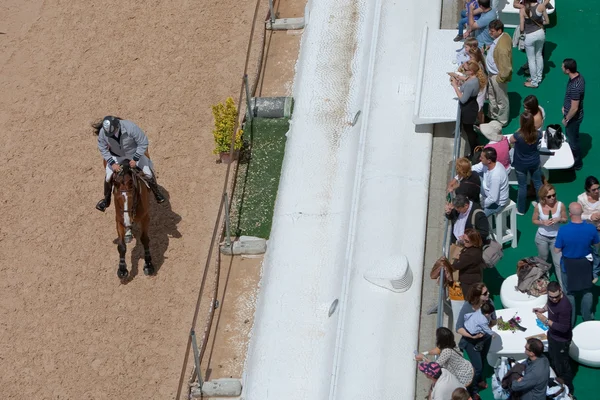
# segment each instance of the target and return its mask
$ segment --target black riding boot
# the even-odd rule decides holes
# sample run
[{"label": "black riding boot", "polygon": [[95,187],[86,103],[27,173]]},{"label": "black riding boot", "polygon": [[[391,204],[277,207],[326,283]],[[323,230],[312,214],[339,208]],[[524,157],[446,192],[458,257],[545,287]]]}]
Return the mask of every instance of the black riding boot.
[{"label": "black riding boot", "polygon": [[105,180],[104,185],[104,198],[97,203],[96,207],[99,211],[103,212],[109,207],[111,202],[112,182],[106,182]]},{"label": "black riding boot", "polygon": [[150,188],[154,195],[157,202],[158,203],[162,203],[166,200],[165,198],[160,191],[157,183],[155,177],[152,177],[147,181]]}]

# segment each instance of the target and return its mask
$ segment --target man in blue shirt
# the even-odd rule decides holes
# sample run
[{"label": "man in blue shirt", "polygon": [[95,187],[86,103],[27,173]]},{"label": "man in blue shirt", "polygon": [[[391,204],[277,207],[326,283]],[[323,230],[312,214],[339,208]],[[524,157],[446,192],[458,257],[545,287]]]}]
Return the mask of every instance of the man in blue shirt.
[{"label": "man in blue shirt", "polygon": [[494,40],[490,34],[488,27],[489,23],[497,18],[496,10],[490,6],[490,0],[478,0],[479,6],[482,12],[478,20],[475,21],[473,12],[475,8],[471,3],[468,15],[469,17],[469,23],[468,28],[464,35],[466,39],[473,31],[475,33],[475,37],[478,41],[478,44],[480,48],[491,45]]},{"label": "man in blue shirt", "polygon": [[571,221],[559,229],[555,244],[555,252],[562,252],[561,267],[563,285],[573,310],[572,315],[572,326],[575,326],[575,296],[581,296],[581,302],[580,307],[584,321],[593,320],[592,309],[593,298],[591,289],[598,278],[594,276],[592,261],[586,257],[591,254],[592,246],[598,246],[600,240],[595,225],[582,221],[582,208],[579,203],[573,202],[569,206]]}]

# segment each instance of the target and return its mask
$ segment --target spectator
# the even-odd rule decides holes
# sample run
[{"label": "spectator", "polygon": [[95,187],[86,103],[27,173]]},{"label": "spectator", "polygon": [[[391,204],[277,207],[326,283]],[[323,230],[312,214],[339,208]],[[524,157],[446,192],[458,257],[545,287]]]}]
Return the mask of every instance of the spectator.
[{"label": "spectator", "polygon": [[502,134],[502,124],[497,121],[492,121],[486,124],[481,124],[479,128],[481,132],[490,142],[484,147],[489,148],[493,148],[496,150],[497,158],[497,162],[503,165],[505,169],[509,169],[511,164],[510,157],[510,145],[507,137]]},{"label": "spectator", "polygon": [[569,205],[569,212],[571,216],[571,221],[559,229],[555,244],[555,252],[562,252],[561,266],[562,274],[562,282],[566,291],[567,297],[571,303],[573,311],[571,325],[575,326],[575,296],[581,296],[580,308],[584,321],[593,320],[592,307],[593,298],[591,288],[598,278],[598,271],[593,271],[592,262],[587,257],[590,253],[592,246],[598,246],[600,240],[595,226],[591,224],[582,222],[582,206],[578,203],[574,202]]},{"label": "spectator", "polygon": [[[479,123],[484,123],[483,107],[487,93],[487,88],[488,80],[485,68],[485,59],[480,49],[479,49],[477,40],[472,38],[466,39],[462,51],[457,54],[457,61],[467,59],[461,62],[461,65],[457,71],[464,74],[466,67],[467,67],[466,62],[470,60],[477,62],[480,68],[476,75],[476,76],[480,83],[480,88],[477,99],[479,108],[478,117]],[[466,80],[469,76],[453,73],[449,73],[450,75],[455,77],[460,81]]]},{"label": "spectator", "polygon": [[[600,231],[600,187],[598,179],[593,176],[588,176],[585,181],[585,192],[579,195],[577,199],[578,202],[582,207],[583,212],[582,219],[595,225],[597,230]],[[597,247],[593,247],[593,251],[592,254],[594,259],[593,264],[594,271],[598,269],[600,264],[600,257]]]},{"label": "spectator", "polygon": [[563,203],[557,200],[556,190],[553,185],[546,183],[541,188],[538,195],[540,202],[534,205],[534,210],[532,220],[533,224],[538,226],[535,238],[535,242],[538,252],[538,256],[546,262],[550,253],[551,254],[556,277],[559,283],[563,287],[560,263],[561,257],[561,253],[554,252],[556,238],[561,223],[567,223],[566,207]]},{"label": "spectator", "polygon": [[[470,361],[475,371],[472,385],[468,388],[474,400],[479,400],[480,398],[478,393],[481,388],[488,388],[482,375],[484,364],[486,361],[491,342],[491,337],[486,337],[482,334],[474,335],[470,335],[464,326],[465,319],[464,318],[465,314],[473,312],[481,308],[482,304],[487,303],[491,303],[489,299],[489,291],[484,283],[480,282],[472,286],[470,291],[467,295],[467,299],[460,312],[456,322],[456,331],[462,336],[459,343],[459,348],[467,352]],[[497,322],[495,313],[491,314],[490,328],[494,326]],[[481,340],[483,344],[481,351],[474,350],[477,345]]]},{"label": "spectator", "polygon": [[478,20],[482,11],[478,4],[477,0],[464,0],[465,6],[461,11],[460,15],[461,17],[458,23],[458,33],[454,40],[456,43],[464,39],[464,28],[466,24],[468,24],[469,20],[470,4],[474,2],[474,7],[472,12],[473,14],[473,18],[476,22]]},{"label": "spectator", "polygon": [[448,400],[452,395],[453,391],[457,388],[463,387],[456,377],[446,369],[441,367],[437,362],[424,362],[419,364],[419,370],[424,373],[427,378],[432,382],[431,385],[429,397],[430,400]]},{"label": "spectator", "polygon": [[548,359],[543,355],[544,345],[538,338],[531,338],[527,340],[525,347],[525,354],[528,358],[525,362],[526,366],[524,376],[513,382],[511,388],[512,392],[519,392],[521,400],[546,400],[546,391],[550,374],[550,368]]},{"label": "spectator", "polygon": [[[495,335],[489,326],[491,316],[494,311],[494,307],[489,303],[483,303],[480,309],[471,313],[468,313],[464,315],[465,322],[464,326],[470,335],[474,336],[480,333],[484,333],[484,337],[492,337]],[[481,341],[473,348],[477,351],[482,351],[484,341]]]},{"label": "spectator", "polygon": [[463,388],[456,388],[452,394],[451,400],[472,400],[467,390]]},{"label": "spectator", "polygon": [[472,167],[472,171],[477,173],[480,177],[482,182],[481,192],[482,198],[480,203],[486,215],[489,216],[498,212],[509,203],[509,189],[507,172],[502,164],[497,164],[497,151],[493,148],[484,148],[480,158],[480,162]]},{"label": "spectator", "polygon": [[538,149],[538,144],[542,134],[535,129],[533,114],[525,110],[520,117],[520,129],[511,137],[510,143],[514,145],[513,161],[512,165],[516,172],[518,183],[517,206],[517,213],[523,216],[526,210],[527,188],[527,178],[530,174],[534,185],[536,196],[542,185],[542,177],[540,155]]},{"label": "spectator", "polygon": [[456,243],[465,233],[469,229],[474,229],[477,231],[484,242],[489,242],[488,238],[490,229],[488,220],[478,203],[471,201],[464,195],[458,194],[455,198],[452,203],[446,205],[446,216],[452,223],[452,232],[451,243]]},{"label": "spectator", "polygon": [[471,60],[466,63],[465,71],[467,78],[459,88],[459,80],[454,77],[450,79],[452,85],[458,98],[461,112],[461,125],[467,136],[470,148],[470,154],[472,155],[477,144],[477,135],[474,130],[473,126],[477,119],[479,108],[477,101],[478,95],[481,89],[482,82],[477,78],[477,74],[480,69],[478,64],[475,61]]},{"label": "spectator", "polygon": [[447,189],[448,193],[453,192],[457,195],[464,195],[471,201],[479,204],[480,199],[481,183],[479,175],[472,173],[471,169],[472,165],[468,158],[463,157],[458,159],[456,162],[456,171],[457,175],[449,182]]},{"label": "spectator", "polygon": [[[571,304],[564,295],[558,282],[553,281],[548,284],[548,300],[546,305],[542,308],[534,308],[533,311],[539,320],[543,322],[548,328],[547,339],[548,337],[548,352],[550,364],[557,376],[562,379],[569,389],[569,393],[573,394],[573,376],[570,363],[569,351],[572,339],[572,327],[571,322],[572,308]],[[548,318],[542,314],[548,312]]]},{"label": "spectator", "polygon": [[545,111],[539,104],[537,97],[533,95],[528,95],[523,102],[524,109],[533,115],[534,119],[534,123],[535,129],[541,133],[543,131],[545,116]]},{"label": "spectator", "polygon": [[524,5],[520,10],[520,24],[521,34],[525,34],[525,49],[531,78],[525,82],[525,86],[532,88],[537,88],[542,80],[544,63],[542,52],[545,41],[544,18],[544,12],[550,0],[544,0],[541,4],[536,0],[527,0]]},{"label": "spectator", "polygon": [[474,371],[472,366],[469,361],[464,358],[462,354],[458,349],[455,342],[454,335],[451,330],[445,327],[441,327],[436,330],[436,347],[414,357],[418,361],[429,360],[425,357],[428,355],[438,356],[436,361],[441,367],[446,369],[453,374],[464,387],[468,387],[472,382]]},{"label": "spectator", "polygon": [[488,25],[497,18],[496,10],[492,9],[490,5],[490,0],[480,0],[478,1],[481,12],[479,19],[475,22],[474,13],[475,8],[473,4],[469,4],[469,23],[467,31],[465,31],[464,36],[466,38],[474,33],[480,48],[491,45],[494,39],[490,36],[490,32],[488,30]]},{"label": "spectator", "polygon": [[510,82],[512,77],[512,40],[510,36],[504,32],[504,24],[499,20],[492,20],[489,25],[489,35],[494,39],[487,52],[486,63],[486,69],[488,73],[489,83],[488,93],[489,101],[489,115],[491,119],[497,120],[504,126],[508,123],[509,115],[509,102],[507,88],[508,82]]},{"label": "spectator", "polygon": [[565,74],[569,76],[562,111],[564,117],[562,123],[565,127],[566,135],[575,161],[574,166],[575,170],[581,170],[583,163],[581,153],[579,133],[580,127],[583,120],[584,114],[585,81],[583,77],[577,70],[577,64],[574,59],[566,58],[562,64],[562,69]]},{"label": "spectator", "polygon": [[463,248],[458,257],[451,265],[453,270],[459,271],[458,278],[463,293],[469,293],[471,286],[482,280],[483,276],[483,270],[485,267],[485,263],[483,259],[483,246],[482,239],[478,232],[474,229],[465,229],[464,235],[461,238]]}]

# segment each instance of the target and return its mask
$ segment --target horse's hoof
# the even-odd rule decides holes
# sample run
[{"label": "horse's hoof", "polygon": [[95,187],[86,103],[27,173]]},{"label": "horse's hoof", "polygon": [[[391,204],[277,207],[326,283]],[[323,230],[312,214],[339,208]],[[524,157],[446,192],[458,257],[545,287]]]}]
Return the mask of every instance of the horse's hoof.
[{"label": "horse's hoof", "polygon": [[151,265],[146,264],[143,270],[145,275],[148,276],[154,275],[155,271],[154,267],[150,264]]},{"label": "horse's hoof", "polygon": [[117,274],[119,279],[123,279],[127,278],[128,274],[129,274],[127,269],[118,269]]}]

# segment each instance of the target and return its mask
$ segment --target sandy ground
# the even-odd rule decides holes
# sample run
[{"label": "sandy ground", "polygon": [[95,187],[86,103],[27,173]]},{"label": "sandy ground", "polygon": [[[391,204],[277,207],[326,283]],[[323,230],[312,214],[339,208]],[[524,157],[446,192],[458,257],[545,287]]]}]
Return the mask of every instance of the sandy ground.
[{"label": "sandy ground", "polygon": [[[106,0],[3,0],[0,6],[0,170],[2,216],[0,220],[0,386],[3,399],[161,399],[174,398],[197,293],[219,201],[225,167],[215,163],[212,146],[210,105],[230,96],[237,98],[255,1],[221,0],[217,2]],[[103,167],[89,123],[110,113],[136,122],[150,136],[150,151],[161,183],[170,198],[168,205],[152,205],[151,248],[158,274],[150,279],[137,271],[142,251],[132,243],[128,249],[127,262],[135,277],[123,286],[116,277],[118,256],[115,244],[114,209],[102,214],[93,208],[102,195]]]}]

